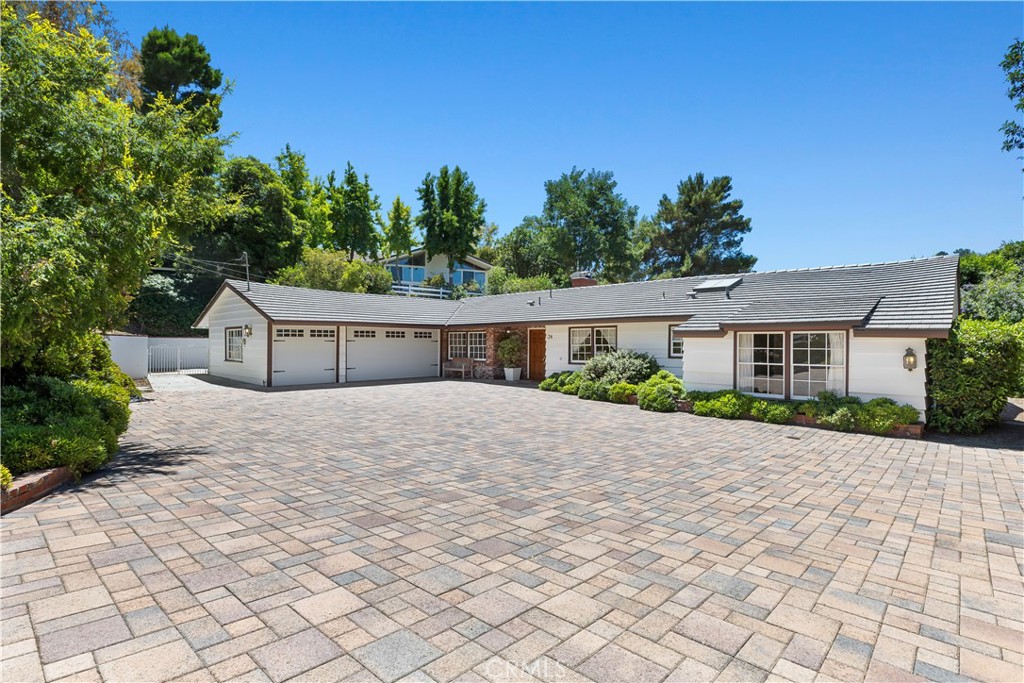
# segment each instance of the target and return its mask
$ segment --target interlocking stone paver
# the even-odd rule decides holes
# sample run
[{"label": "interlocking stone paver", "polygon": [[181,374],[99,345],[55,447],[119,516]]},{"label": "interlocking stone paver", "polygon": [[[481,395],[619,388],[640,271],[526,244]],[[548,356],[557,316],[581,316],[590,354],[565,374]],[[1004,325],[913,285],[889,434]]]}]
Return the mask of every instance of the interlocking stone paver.
[{"label": "interlocking stone paver", "polygon": [[280,391],[227,387],[192,378],[177,379],[189,391],[167,391],[159,389],[137,405],[119,457],[105,471],[6,516],[0,522],[2,680],[363,681],[372,680],[549,681],[870,680],[1024,680],[1022,450],[894,439],[646,412],[513,386],[455,381]]},{"label": "interlocking stone paver", "polygon": [[409,674],[438,658],[444,653],[409,630],[400,630],[353,651],[352,656],[375,675],[389,683]]},{"label": "interlocking stone paver", "polygon": [[252,657],[272,681],[282,681],[321,665],[343,654],[343,650],[336,644],[317,629],[311,628],[283,639],[278,640],[252,651]]}]

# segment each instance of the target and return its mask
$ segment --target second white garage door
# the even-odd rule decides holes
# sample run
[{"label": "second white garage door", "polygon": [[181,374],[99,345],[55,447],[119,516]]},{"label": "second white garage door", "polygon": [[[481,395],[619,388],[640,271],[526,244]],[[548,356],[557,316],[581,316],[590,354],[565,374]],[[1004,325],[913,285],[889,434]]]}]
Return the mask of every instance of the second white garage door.
[{"label": "second white garage door", "polygon": [[439,330],[422,330],[348,326],[346,337],[346,356],[345,361],[347,381],[361,381],[429,377],[438,377]]}]

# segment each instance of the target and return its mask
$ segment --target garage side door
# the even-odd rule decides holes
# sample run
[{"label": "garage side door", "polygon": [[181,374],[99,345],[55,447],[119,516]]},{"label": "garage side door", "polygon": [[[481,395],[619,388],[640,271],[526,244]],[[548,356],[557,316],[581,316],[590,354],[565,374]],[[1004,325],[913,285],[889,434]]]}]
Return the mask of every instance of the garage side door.
[{"label": "garage side door", "polygon": [[336,329],[332,327],[282,327],[274,329],[273,346],[273,386],[332,383],[336,383],[336,355],[337,349]]},{"label": "garage side door", "polygon": [[423,330],[349,326],[347,330],[346,381],[362,381],[430,377],[438,377],[438,350],[440,334],[438,330]]}]

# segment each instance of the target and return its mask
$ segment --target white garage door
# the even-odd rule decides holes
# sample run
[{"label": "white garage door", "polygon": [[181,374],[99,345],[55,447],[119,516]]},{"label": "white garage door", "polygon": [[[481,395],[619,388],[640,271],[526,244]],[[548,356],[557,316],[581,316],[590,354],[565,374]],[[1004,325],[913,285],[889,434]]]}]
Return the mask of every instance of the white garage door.
[{"label": "white garage door", "polygon": [[337,379],[336,355],[337,351],[336,328],[330,327],[283,327],[274,329],[273,350],[273,386],[308,384],[335,383]]},{"label": "white garage door", "polygon": [[346,381],[359,381],[427,377],[438,377],[438,362],[439,330],[398,329],[348,326],[347,330],[346,353]]}]

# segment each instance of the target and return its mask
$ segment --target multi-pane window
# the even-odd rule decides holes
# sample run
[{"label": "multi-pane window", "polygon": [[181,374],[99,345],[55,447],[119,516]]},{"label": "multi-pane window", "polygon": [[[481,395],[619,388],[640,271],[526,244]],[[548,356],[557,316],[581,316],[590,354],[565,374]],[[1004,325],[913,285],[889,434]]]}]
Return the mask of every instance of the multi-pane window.
[{"label": "multi-pane window", "polygon": [[357,329],[352,332],[354,338],[376,338],[376,330],[363,330]]},{"label": "multi-pane window", "polygon": [[474,360],[482,361],[486,360],[486,332],[468,332],[468,357]]},{"label": "multi-pane window", "polygon": [[385,330],[385,339],[404,339],[406,335],[405,331],[399,330]]},{"label": "multi-pane window", "polygon": [[428,331],[414,331],[414,339],[432,339],[432,332]]},{"label": "multi-pane window", "polygon": [[785,385],[785,372],[784,333],[738,333],[737,390],[749,393],[780,397],[784,395]]},{"label": "multi-pane window", "polygon": [[335,339],[335,329],[311,329],[309,337],[316,338]]},{"label": "multi-pane window", "polygon": [[613,327],[596,327],[592,328],[569,328],[570,363],[584,363],[592,357],[617,349],[617,329]]},{"label": "multi-pane window", "polygon": [[304,338],[304,330],[300,328],[277,328],[274,335],[278,338]]},{"label": "multi-pane window", "polygon": [[684,338],[677,335],[673,328],[675,326],[670,326],[669,331],[669,357],[676,358],[682,358],[684,354]]},{"label": "multi-pane window", "polygon": [[845,394],[845,332],[793,332],[792,337],[792,397],[797,398],[812,398],[822,391],[831,391],[841,395]]},{"label": "multi-pane window", "polygon": [[472,331],[470,332],[450,332],[448,336],[448,358],[470,358],[474,360],[486,361],[486,333],[481,331]]},{"label": "multi-pane window", "polygon": [[244,345],[243,338],[243,328],[239,327],[225,328],[225,360],[229,361],[242,362]]}]

